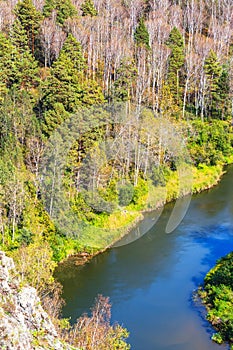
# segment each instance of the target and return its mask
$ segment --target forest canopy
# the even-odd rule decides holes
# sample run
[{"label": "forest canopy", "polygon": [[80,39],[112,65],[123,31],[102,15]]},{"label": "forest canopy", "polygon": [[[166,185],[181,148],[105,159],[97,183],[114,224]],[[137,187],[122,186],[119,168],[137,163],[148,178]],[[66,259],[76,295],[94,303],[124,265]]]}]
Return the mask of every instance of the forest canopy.
[{"label": "forest canopy", "polygon": [[[208,2],[202,0],[172,1],[142,0],[130,1],[100,0],[67,1],[29,0],[15,1],[1,0],[0,5],[0,196],[1,203],[0,212],[1,244],[8,250],[14,250],[22,246],[32,244],[38,239],[43,239],[49,243],[55,260],[60,260],[70,253],[81,250],[98,249],[104,244],[94,237],[100,234],[107,246],[120,235],[118,230],[107,240],[106,231],[117,230],[134,222],[140,211],[151,207],[150,196],[162,203],[165,187],[169,188],[167,200],[171,200],[186,193],[179,190],[177,166],[176,142],[172,147],[169,135],[184,141],[189,160],[183,157],[190,167],[199,168],[204,180],[208,167],[218,167],[231,160],[232,152],[232,17],[233,4],[231,0]],[[53,187],[48,206],[42,201],[41,174],[42,161],[49,141],[60,127],[61,135],[67,133],[66,126],[72,116],[85,113],[87,117],[78,119],[76,124],[83,128],[84,132],[70,146],[61,182],[73,213],[82,222],[81,231],[87,231],[88,242],[92,241],[91,248],[85,239],[80,241],[77,229],[75,238],[69,228],[60,230],[53,218],[55,184],[49,183]],[[125,111],[126,123],[122,124],[113,120],[118,105]],[[112,152],[107,152],[105,146],[113,143]],[[109,114],[111,122],[103,124]],[[97,228],[106,230],[97,234]],[[197,185],[195,191],[205,187]],[[65,210],[62,215],[67,218]]]}]

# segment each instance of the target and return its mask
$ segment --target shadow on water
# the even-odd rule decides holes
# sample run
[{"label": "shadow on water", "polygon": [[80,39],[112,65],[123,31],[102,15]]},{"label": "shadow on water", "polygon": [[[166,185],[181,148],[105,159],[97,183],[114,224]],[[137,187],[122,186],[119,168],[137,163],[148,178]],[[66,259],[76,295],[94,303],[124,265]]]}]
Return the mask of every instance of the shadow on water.
[{"label": "shadow on water", "polygon": [[[215,265],[217,260],[226,255],[233,250],[233,228],[230,226],[224,226],[218,225],[220,226],[211,226],[201,230],[198,232],[194,232],[192,236],[195,242],[204,247],[208,248],[209,252],[202,258],[201,263],[203,266],[207,266],[211,268]],[[202,273],[202,274],[198,276],[194,276],[192,280],[197,287],[202,284],[206,273]]]},{"label": "shadow on water", "polygon": [[206,272],[214,266],[215,266],[217,260],[226,255],[233,250],[233,233],[232,226],[222,225],[217,226],[211,226],[203,228],[198,231],[191,233],[190,235],[196,243],[202,246],[207,248],[209,252],[200,260],[201,264],[205,269],[197,275],[192,276],[192,281],[195,286],[194,294],[190,294],[190,307],[198,313],[201,322],[203,327],[210,338],[215,331],[208,321],[206,319],[206,310],[200,300],[196,295],[197,290],[203,283]]}]

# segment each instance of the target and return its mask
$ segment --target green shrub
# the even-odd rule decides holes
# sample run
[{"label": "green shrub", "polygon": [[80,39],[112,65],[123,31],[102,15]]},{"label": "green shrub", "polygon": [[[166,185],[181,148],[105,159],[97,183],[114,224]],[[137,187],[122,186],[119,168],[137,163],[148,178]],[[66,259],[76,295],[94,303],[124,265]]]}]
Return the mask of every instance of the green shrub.
[{"label": "green shrub", "polygon": [[218,332],[213,335],[212,338],[214,341],[220,344],[226,341],[233,345],[233,275],[233,253],[231,253],[218,261],[216,266],[206,275],[204,283],[204,290],[199,293],[200,296],[207,306],[208,313],[207,318]]},{"label": "green shrub", "polygon": [[118,199],[120,207],[121,206],[127,206],[132,200],[134,193],[134,188],[132,184],[130,183],[126,183],[126,184],[119,186],[118,190],[119,192]]},{"label": "green shrub", "polygon": [[167,181],[172,172],[169,168],[168,166],[162,165],[164,166],[155,167],[153,168],[151,178],[154,186],[162,186],[162,187],[166,186]]}]

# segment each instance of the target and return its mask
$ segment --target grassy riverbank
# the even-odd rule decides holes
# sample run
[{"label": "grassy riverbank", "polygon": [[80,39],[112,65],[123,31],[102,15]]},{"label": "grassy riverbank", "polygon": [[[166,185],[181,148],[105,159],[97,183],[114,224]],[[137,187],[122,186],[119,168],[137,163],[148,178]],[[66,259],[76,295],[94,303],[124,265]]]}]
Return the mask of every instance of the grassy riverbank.
[{"label": "grassy riverbank", "polygon": [[[78,241],[74,239],[66,239],[60,241],[61,245],[59,247],[59,260],[62,260],[67,257],[76,254],[80,257],[79,253],[85,252],[89,254],[89,257],[103,251],[125,235],[140,221],[143,219],[143,212],[150,211],[162,207],[165,203],[178,199],[182,194],[182,190],[180,186],[181,181],[177,170],[171,174],[167,180],[166,186],[153,186],[151,183],[148,187],[148,193],[140,199],[140,203],[135,205],[131,204],[108,215],[103,215],[97,224],[93,225],[84,225],[80,239]],[[183,180],[181,185],[185,188],[190,187],[190,191],[194,194],[210,188],[216,185],[220,180],[224,172],[224,168],[223,165],[210,166],[203,165],[198,168],[193,167],[189,169],[189,174],[192,178],[187,180],[185,184]],[[84,262],[86,258],[84,254]]]},{"label": "grassy riverbank", "polygon": [[204,286],[199,290],[199,294],[201,298],[207,309],[207,319],[213,326],[217,332],[213,334],[212,339],[219,344],[226,342],[230,343],[230,349],[233,350],[233,279],[233,253],[229,253],[226,257],[221,258],[217,263],[215,267],[209,271],[205,278],[204,282]]},{"label": "grassy riverbank", "polygon": [[[85,262],[87,256],[90,257],[106,249],[129,232],[137,223],[143,219],[143,213],[161,207],[167,202],[175,200],[180,196],[188,192],[196,193],[210,188],[218,183],[224,171],[224,167],[222,164],[213,166],[200,165],[196,167],[193,166],[186,170],[186,175],[182,177],[178,171],[170,171],[166,176],[166,182],[155,186],[150,182],[146,183],[142,181],[136,189],[134,193],[134,200],[124,207],[118,207],[109,214],[104,213],[94,214],[92,212],[91,220],[87,221],[85,216],[81,216],[81,224],[79,229],[81,233],[77,238],[64,234],[59,233],[55,225],[51,220],[39,201],[35,199],[32,195],[25,198],[24,214],[22,224],[15,231],[14,242],[9,230],[5,230],[3,238],[3,248],[10,253],[21,255],[23,250],[30,254],[31,246],[40,246],[44,240],[44,246],[51,250],[53,260],[59,262],[74,254],[82,255],[79,261]],[[79,216],[83,214],[79,210]],[[20,248],[23,243],[24,248]],[[85,214],[85,207],[83,211]]]}]

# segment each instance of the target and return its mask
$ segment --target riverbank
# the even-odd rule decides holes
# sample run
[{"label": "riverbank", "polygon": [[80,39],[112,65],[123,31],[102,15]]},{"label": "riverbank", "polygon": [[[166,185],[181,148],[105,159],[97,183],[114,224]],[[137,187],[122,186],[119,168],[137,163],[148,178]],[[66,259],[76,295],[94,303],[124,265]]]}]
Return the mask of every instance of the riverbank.
[{"label": "riverbank", "polygon": [[217,264],[209,271],[205,277],[203,287],[200,288],[198,292],[203,304],[205,305],[207,312],[206,318],[212,325],[216,331],[212,336],[212,340],[219,344],[226,342],[230,344],[230,349],[233,350],[233,315],[232,311],[233,307],[233,268],[232,270],[233,262],[233,253],[231,253],[217,261]]},{"label": "riverbank", "polygon": [[[164,230],[173,210],[173,203],[166,205],[158,220],[148,233],[133,243],[117,248],[110,249],[94,258],[86,265],[79,267],[75,266],[61,267],[56,276],[63,287],[63,296],[66,302],[63,312],[63,317],[71,317],[71,321],[75,323],[75,318],[88,310],[98,292],[109,296],[113,306],[112,311],[112,322],[117,320],[126,326],[130,333],[129,342],[134,350],[149,349],[162,350],[166,348],[185,350],[220,350],[230,350],[226,345],[220,347],[210,339],[214,331],[210,323],[204,320],[204,307],[200,307],[191,301],[193,292],[203,282],[204,276],[215,264],[216,260],[233,250],[232,215],[233,191],[232,184],[233,166],[229,166],[226,173],[222,178],[219,184],[212,189],[193,196],[189,209],[183,221],[172,234],[166,234]],[[154,213],[148,213],[138,227],[142,229],[150,226]],[[130,240],[134,235],[135,229],[124,241]]]},{"label": "riverbank", "polygon": [[[69,248],[66,252],[67,256],[62,259],[62,263],[69,263],[71,262],[77,265],[82,265],[88,262],[95,256],[105,251],[113,246],[118,241],[128,234],[138,223],[144,219],[144,214],[149,211],[153,211],[162,207],[169,202],[174,201],[183,195],[190,193],[196,194],[209,189],[218,184],[224,172],[225,174],[224,165],[209,166],[202,165],[197,168],[193,167],[189,169],[187,180],[181,180],[177,171],[173,172],[171,177],[168,180],[166,186],[150,186],[147,196],[143,197],[139,206],[130,205],[123,210],[110,214],[108,220],[104,222],[104,227],[96,227],[92,226],[86,227],[86,231],[83,232],[81,246],[87,246],[84,250],[79,252],[75,251],[75,244],[73,248],[71,240],[69,243]],[[181,182],[185,190],[183,190],[179,187]],[[92,246],[89,245],[91,241]]]}]

